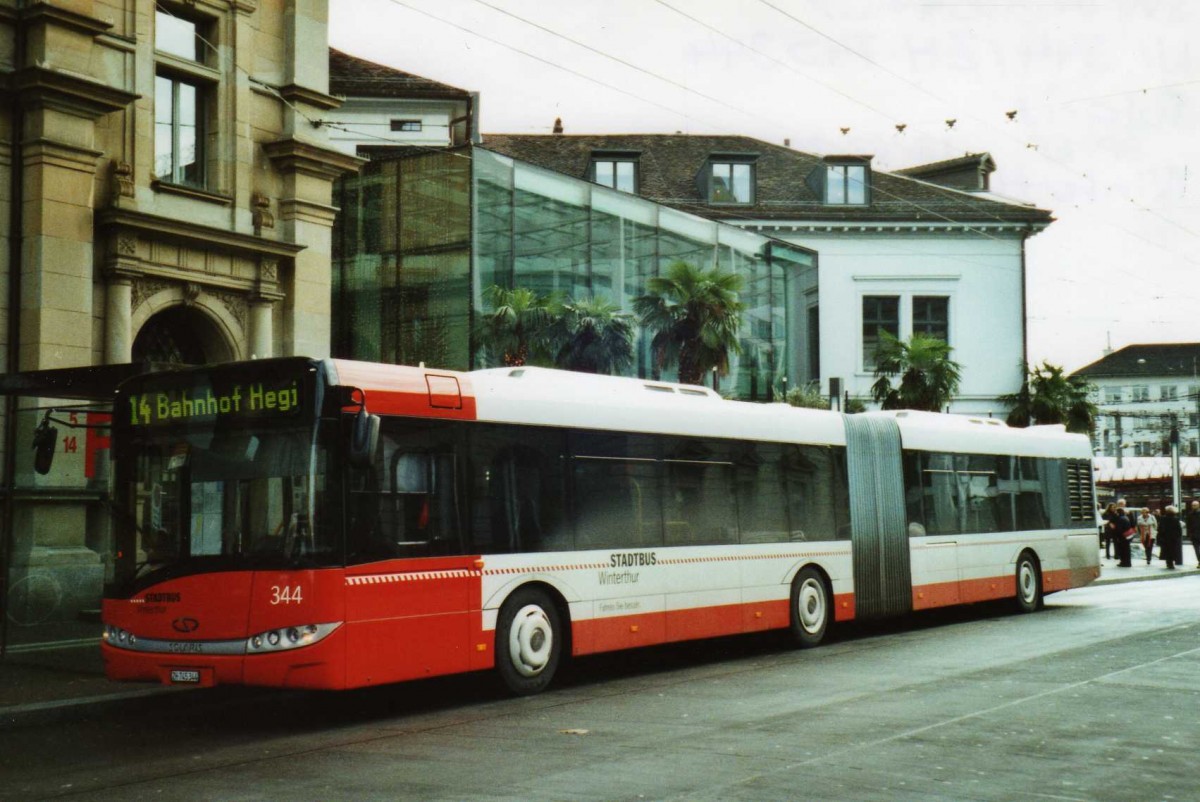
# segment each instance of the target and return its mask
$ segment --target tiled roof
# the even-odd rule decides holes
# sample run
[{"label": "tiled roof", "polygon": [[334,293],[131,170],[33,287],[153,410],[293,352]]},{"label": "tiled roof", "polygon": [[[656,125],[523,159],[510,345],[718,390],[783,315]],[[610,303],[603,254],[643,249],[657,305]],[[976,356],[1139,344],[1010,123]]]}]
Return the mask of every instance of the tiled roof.
[{"label": "tiled roof", "polygon": [[1073,374],[1091,378],[1114,377],[1189,377],[1200,376],[1200,343],[1179,343],[1175,344],[1135,344],[1124,347],[1078,370]]},{"label": "tiled roof", "polygon": [[329,48],[330,94],[348,97],[463,99],[470,99],[471,92],[372,62]]},{"label": "tiled roof", "polygon": [[927,175],[968,168],[983,169],[990,171],[995,170],[995,164],[990,155],[986,153],[976,153],[963,156],[901,169],[894,171],[897,175],[916,176]]},{"label": "tiled roof", "polygon": [[[641,134],[599,135],[534,135],[488,134],[483,136],[483,148],[575,177],[589,178],[589,168],[594,151],[638,153],[639,194],[649,199],[713,219],[944,222],[982,223],[986,222],[1049,223],[1052,219],[1050,212],[1027,205],[1004,202],[873,169],[869,206],[825,205],[807,182],[814,169],[824,164],[823,157],[747,137],[728,135]],[[755,204],[749,205],[710,205],[702,195],[696,178],[713,154],[756,156]]]}]

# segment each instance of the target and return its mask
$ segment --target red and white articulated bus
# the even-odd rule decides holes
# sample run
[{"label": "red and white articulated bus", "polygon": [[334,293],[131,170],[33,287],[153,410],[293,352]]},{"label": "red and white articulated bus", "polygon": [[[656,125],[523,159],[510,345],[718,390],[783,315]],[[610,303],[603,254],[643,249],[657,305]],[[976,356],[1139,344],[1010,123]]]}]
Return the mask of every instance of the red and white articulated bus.
[{"label": "red and white articulated bus", "polygon": [[528,368],[456,372],[335,360],[284,358],[148,374],[126,382],[116,396],[113,434],[116,520],[112,575],[105,592],[103,653],[108,676],[118,680],[345,689],[490,668],[520,695],[544,689],[565,657],[730,634],[789,628],[800,646],[818,645],[832,622],[892,616],[933,607],[1010,598],[1025,612],[1040,608],[1044,594],[1084,585],[1098,576],[1090,444],[1058,427],[1010,428],[999,421],[915,412],[843,414],[725,400],[701,387]]}]

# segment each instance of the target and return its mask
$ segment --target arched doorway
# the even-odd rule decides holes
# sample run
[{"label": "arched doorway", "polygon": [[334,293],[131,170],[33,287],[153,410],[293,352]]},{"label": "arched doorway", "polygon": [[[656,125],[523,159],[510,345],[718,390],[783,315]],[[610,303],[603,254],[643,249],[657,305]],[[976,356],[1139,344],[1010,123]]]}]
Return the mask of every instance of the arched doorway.
[{"label": "arched doorway", "polygon": [[139,331],[132,346],[132,359],[135,363],[142,362],[199,365],[227,361],[233,358],[232,351],[215,322],[195,308],[186,306],[174,306],[154,314]]}]

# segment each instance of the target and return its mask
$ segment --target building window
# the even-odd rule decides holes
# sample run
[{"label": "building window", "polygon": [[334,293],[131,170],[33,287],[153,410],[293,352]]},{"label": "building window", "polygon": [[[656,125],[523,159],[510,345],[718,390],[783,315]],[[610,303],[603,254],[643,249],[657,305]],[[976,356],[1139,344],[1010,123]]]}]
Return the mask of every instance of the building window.
[{"label": "building window", "polygon": [[200,186],[204,183],[202,146],[204,112],[202,88],[179,78],[158,74],[155,81],[155,154],[154,171],[157,178],[171,183]]},{"label": "building window", "polygon": [[156,10],[155,19],[155,48],[158,52],[201,63],[205,61],[205,43],[198,25],[195,21],[185,19],[163,10]]},{"label": "building window", "polygon": [[390,130],[394,132],[422,132],[422,120],[400,119],[394,119],[390,121]]},{"label": "building window", "polygon": [[1160,400],[1165,401],[1174,401],[1178,399],[1177,386],[1171,385],[1164,385],[1160,387]]},{"label": "building window", "polygon": [[709,186],[709,203],[751,204],[753,200],[753,164],[744,162],[712,162]]},{"label": "building window", "polygon": [[867,371],[874,371],[876,363],[876,352],[883,339],[882,332],[886,332],[894,337],[899,338],[899,296],[863,296],[862,316],[863,368]]},{"label": "building window", "polygon": [[827,164],[825,180],[825,203],[832,205],[865,205],[867,201],[867,166],[860,164]]},{"label": "building window", "polygon": [[1123,399],[1122,387],[1104,387],[1104,404],[1113,404],[1122,403]]},{"label": "building window", "polygon": [[165,183],[202,187],[206,184],[206,141],[212,128],[210,100],[218,85],[219,73],[207,64],[215,57],[215,25],[210,21],[182,16],[160,6],[155,14],[154,40],[156,55],[154,106],[154,176]]},{"label": "building window", "polygon": [[635,161],[623,159],[595,159],[593,163],[593,179],[595,183],[629,193],[637,193],[637,165]]},{"label": "building window", "polygon": [[1135,385],[1132,389],[1132,400],[1135,402],[1148,402],[1150,399],[1150,391],[1149,386],[1143,385]]},{"label": "building window", "polygon": [[915,296],[912,301],[913,333],[919,333],[949,342],[949,298],[934,296]]}]

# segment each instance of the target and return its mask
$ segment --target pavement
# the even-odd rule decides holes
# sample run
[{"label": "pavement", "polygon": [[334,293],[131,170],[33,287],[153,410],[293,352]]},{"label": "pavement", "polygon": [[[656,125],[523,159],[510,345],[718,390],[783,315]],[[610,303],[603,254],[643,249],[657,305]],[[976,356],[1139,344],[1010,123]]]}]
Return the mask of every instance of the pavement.
[{"label": "pavement", "polygon": [[[28,652],[10,653],[0,660],[0,729],[74,721],[107,714],[159,707],[177,709],[213,702],[217,696],[242,695],[246,690],[209,689],[205,690],[143,684],[121,684],[110,682],[104,677],[99,647],[97,643]],[[1190,543],[1185,543],[1185,565],[1170,571],[1157,558],[1147,565],[1139,548],[1130,567],[1121,569],[1115,560],[1100,556],[1101,575],[1092,585],[1163,580],[1200,574],[1200,566],[1194,563]]]}]

